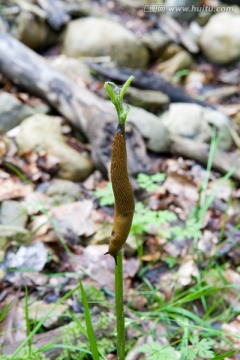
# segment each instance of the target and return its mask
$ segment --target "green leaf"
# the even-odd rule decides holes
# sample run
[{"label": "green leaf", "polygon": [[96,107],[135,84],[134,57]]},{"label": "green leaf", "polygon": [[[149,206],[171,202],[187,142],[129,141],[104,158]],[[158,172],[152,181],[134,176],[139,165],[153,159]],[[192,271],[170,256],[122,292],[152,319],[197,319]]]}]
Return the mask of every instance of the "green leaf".
[{"label": "green leaf", "polygon": [[115,204],[114,203],[114,196],[113,194],[111,182],[108,182],[105,188],[100,188],[96,189],[94,193],[95,195],[99,200],[101,206],[106,206]]},{"label": "green leaf", "polygon": [[5,316],[8,312],[12,305],[12,302],[11,302],[2,310],[4,311],[0,312],[0,323],[4,318]]},{"label": "green leaf", "polygon": [[156,183],[158,183],[164,181],[166,177],[166,174],[162,173],[158,173],[153,175],[148,175],[143,173],[139,173],[141,174],[138,174],[137,180],[140,187],[148,191],[149,192],[155,191],[155,190],[159,189],[160,185]]},{"label": "green leaf", "polygon": [[139,352],[148,353],[148,357],[146,357],[150,360],[178,360],[178,357],[176,352],[174,348],[170,346],[164,347],[154,342],[153,343],[140,346],[139,351]]},{"label": "green leaf", "polygon": [[117,114],[119,123],[124,124],[125,124],[128,112],[129,112],[129,108],[127,105],[123,105],[123,98],[134,77],[130,76],[128,80],[126,81],[122,87],[119,87],[115,84],[111,82],[105,82],[104,86],[110,98],[116,109]]},{"label": "green leaf", "polygon": [[92,354],[93,360],[99,360],[100,358],[96,340],[92,324],[90,311],[89,308],[87,299],[86,294],[82,283],[80,280],[80,287],[83,305],[84,307],[84,312],[87,329],[88,337]]},{"label": "green leaf", "polygon": [[215,343],[215,341],[211,339],[202,339],[199,343],[195,345],[197,350],[198,350],[198,354],[201,358],[212,359],[214,355],[214,352],[211,350],[210,350]]}]

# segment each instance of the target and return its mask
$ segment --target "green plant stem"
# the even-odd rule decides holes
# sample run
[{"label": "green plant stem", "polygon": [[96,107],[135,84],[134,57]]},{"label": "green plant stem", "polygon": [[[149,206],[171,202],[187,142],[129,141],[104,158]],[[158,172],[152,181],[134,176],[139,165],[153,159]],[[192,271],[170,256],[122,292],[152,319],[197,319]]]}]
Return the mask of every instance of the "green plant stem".
[{"label": "green plant stem", "polygon": [[116,308],[117,328],[117,348],[118,360],[125,360],[125,322],[124,315],[123,294],[123,269],[122,254],[122,250],[118,253],[117,260],[117,264],[115,267],[115,304]]}]

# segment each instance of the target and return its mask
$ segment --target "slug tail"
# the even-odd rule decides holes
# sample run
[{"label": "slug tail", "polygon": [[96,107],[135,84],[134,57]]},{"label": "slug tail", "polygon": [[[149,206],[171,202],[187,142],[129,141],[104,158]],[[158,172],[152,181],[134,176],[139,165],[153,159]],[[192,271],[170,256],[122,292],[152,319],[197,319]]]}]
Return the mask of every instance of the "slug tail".
[{"label": "slug tail", "polygon": [[119,122],[118,125],[117,130],[125,139],[125,125]]},{"label": "slug tail", "polygon": [[115,265],[117,266],[117,255],[113,255],[108,252],[107,252],[105,253],[104,254],[104,255],[108,255],[108,254],[112,256],[113,257],[115,261]]}]

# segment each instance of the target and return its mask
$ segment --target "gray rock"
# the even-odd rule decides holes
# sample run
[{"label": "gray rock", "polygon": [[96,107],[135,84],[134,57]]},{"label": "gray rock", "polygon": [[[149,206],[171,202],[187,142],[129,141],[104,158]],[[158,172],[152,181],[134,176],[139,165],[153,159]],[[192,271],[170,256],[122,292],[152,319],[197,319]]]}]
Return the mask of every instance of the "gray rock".
[{"label": "gray rock", "polygon": [[73,202],[79,199],[81,194],[79,185],[73,182],[68,180],[58,179],[54,179],[52,183],[49,186],[46,191],[46,195],[50,197],[51,197],[51,203],[54,202],[54,205],[62,204],[66,203]]},{"label": "gray rock", "polygon": [[63,322],[63,318],[64,312],[65,314],[69,307],[65,304],[58,304],[58,307],[54,306],[54,304],[50,303],[45,303],[44,301],[40,300],[36,301],[36,300],[31,304],[29,306],[29,319],[33,321],[39,322],[40,321],[47,316],[45,315],[49,313],[49,314],[43,324],[43,326],[49,329],[55,327],[59,325]]},{"label": "gray rock", "polygon": [[32,49],[36,49],[45,48],[50,45],[55,44],[57,41],[59,36],[59,32],[54,31],[50,25],[49,25],[45,19],[39,17],[36,19],[32,13],[22,9],[19,14],[19,15],[15,17],[13,27],[12,25],[11,32],[15,37],[22,42]]},{"label": "gray rock", "polygon": [[170,142],[169,138],[169,134],[167,128],[163,124],[159,118],[153,114],[143,109],[136,107],[132,106],[128,116],[128,122],[132,123],[139,131],[145,140],[148,149],[155,152],[164,152],[168,151]]},{"label": "gray rock", "polygon": [[27,213],[23,206],[21,202],[12,200],[7,200],[2,202],[0,213],[0,223],[3,225],[12,225],[16,226],[25,227],[28,217]]},{"label": "gray rock", "polygon": [[150,4],[151,3],[150,0],[119,0],[119,4],[120,4],[125,7],[136,8],[136,7],[140,7],[146,4]]},{"label": "gray rock", "polygon": [[108,244],[110,240],[110,236],[112,229],[112,224],[105,223],[103,224],[99,224],[95,233],[89,240],[89,242],[91,245]]},{"label": "gray rock", "polygon": [[143,90],[131,87],[127,90],[125,97],[125,98],[127,102],[135,106],[141,107],[147,110],[153,111],[157,111],[158,110],[169,103],[169,98],[166,94],[159,92],[161,91]]},{"label": "gray rock", "polygon": [[205,27],[202,34],[200,38],[200,46],[204,54],[208,60],[214,63],[219,64],[226,64],[236,60],[240,59],[240,14],[235,14],[225,12],[227,13],[220,13],[213,16]]},{"label": "gray rock", "polygon": [[139,39],[142,43],[150,52],[153,58],[156,58],[160,56],[164,50],[167,45],[170,41],[169,37],[158,29],[158,30],[155,29],[140,35]]},{"label": "gray rock", "polygon": [[21,227],[17,226],[4,225],[0,225],[0,262],[3,258],[5,252],[10,245],[17,244],[27,244],[31,241],[31,237],[29,231]]},{"label": "gray rock", "polygon": [[146,49],[135,36],[133,33],[120,24],[111,20],[92,17],[80,19],[71,21],[68,25],[64,36],[62,52],[71,57],[89,56],[93,57],[100,56],[110,56],[120,66],[125,66],[135,68],[143,68],[147,65],[149,57],[148,51]]},{"label": "gray rock", "polygon": [[58,172],[59,177],[67,180],[80,181],[86,179],[93,169],[93,164],[88,154],[81,154],[67,144],[64,137],[61,132],[60,118],[38,114],[30,117],[24,120],[20,127],[20,130],[16,138],[20,153],[28,152],[32,150],[39,151],[43,150],[59,159],[59,164],[60,168]]},{"label": "gray rock", "polygon": [[197,141],[209,143],[213,134],[213,130],[211,125],[215,125],[218,131],[222,136],[219,145],[222,149],[227,150],[232,146],[232,138],[229,129],[231,125],[227,117],[223,114],[215,110],[208,108],[206,108],[196,104],[192,104],[174,103],[176,104],[171,104],[169,110],[161,115],[160,118],[161,122],[166,126],[169,131],[171,136],[180,136],[188,138],[197,140]]},{"label": "gray rock", "polygon": [[190,54],[187,51],[183,50],[171,57],[170,59],[160,63],[157,67],[158,71],[160,71],[162,73],[168,74],[172,75],[173,74],[179,70],[188,69],[191,67],[192,62],[192,58]]},{"label": "gray rock", "polygon": [[78,59],[74,58],[68,57],[63,54],[53,59],[49,60],[52,67],[63,73],[75,81],[76,81],[76,79],[84,80],[85,82],[90,83],[91,81],[91,77],[90,70],[86,64],[82,61]]},{"label": "gray rock", "polygon": [[[189,21],[197,17],[198,13],[195,9],[197,7],[201,8],[200,7],[200,0],[166,0],[165,6],[166,8],[166,13],[170,16],[183,21]],[[189,7],[189,11],[184,11],[184,7],[186,10],[186,7]]]},{"label": "gray rock", "polygon": [[6,92],[1,92],[0,95],[0,132],[4,132],[4,133],[17,126],[21,123],[22,119],[23,120],[34,113],[32,109],[29,106],[25,105],[14,96]]},{"label": "gray rock", "polygon": [[13,268],[25,270],[27,269],[33,271],[41,271],[44,267],[48,260],[48,250],[42,242],[36,242],[28,246],[20,246],[17,252],[13,252],[11,248],[6,254],[4,264],[7,269],[11,269]]}]

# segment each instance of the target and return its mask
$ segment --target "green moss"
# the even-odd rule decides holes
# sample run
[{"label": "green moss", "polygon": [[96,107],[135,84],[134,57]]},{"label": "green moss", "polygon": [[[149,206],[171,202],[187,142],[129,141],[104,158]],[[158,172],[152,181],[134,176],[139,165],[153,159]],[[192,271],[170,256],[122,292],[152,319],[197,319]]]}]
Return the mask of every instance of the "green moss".
[{"label": "green moss", "polygon": [[82,355],[84,359],[85,354],[79,350],[76,350],[76,347],[84,349],[89,350],[89,347],[87,339],[84,342],[79,340],[75,343],[73,345],[73,339],[78,339],[79,337],[79,328],[77,324],[78,323],[72,322],[67,327],[66,331],[63,336],[63,344],[64,346],[68,346],[68,348],[63,349],[61,353],[56,359],[57,360],[80,360]]},{"label": "green moss", "polygon": [[[25,348],[20,351],[20,353],[16,356],[18,357],[14,357],[14,360],[47,360],[47,359],[43,353],[37,351],[36,349],[32,348],[31,347],[31,352],[29,355],[29,349],[27,348]],[[6,355],[1,355],[0,358],[0,360],[9,360],[10,357]]]},{"label": "green moss", "polygon": [[106,337],[99,340],[98,341],[98,347],[101,352],[101,353],[106,354],[115,350],[116,350],[115,340],[115,336],[113,340],[113,338],[106,338]]},{"label": "green moss", "polygon": [[[91,284],[90,284],[85,287],[85,290],[87,297],[89,303],[98,303],[105,302],[106,300],[106,298],[103,292],[102,291]],[[81,301],[81,297],[79,300]]]},{"label": "green moss", "polygon": [[[113,320],[111,316],[109,314],[102,312],[101,312],[99,316],[99,318],[96,324],[96,329],[101,330],[101,329],[105,329],[109,328],[110,325],[112,325]],[[114,329],[113,330],[114,332]]]}]

